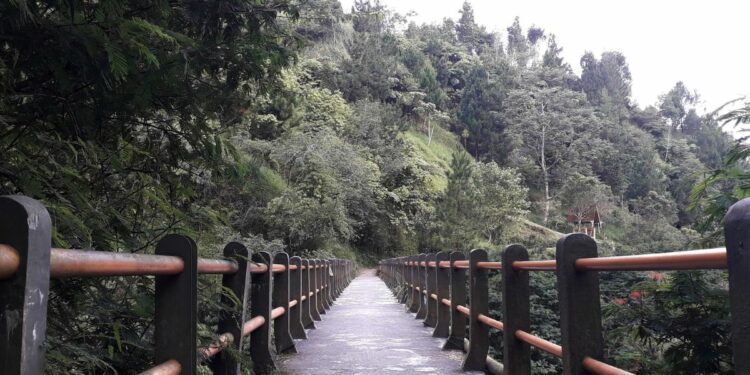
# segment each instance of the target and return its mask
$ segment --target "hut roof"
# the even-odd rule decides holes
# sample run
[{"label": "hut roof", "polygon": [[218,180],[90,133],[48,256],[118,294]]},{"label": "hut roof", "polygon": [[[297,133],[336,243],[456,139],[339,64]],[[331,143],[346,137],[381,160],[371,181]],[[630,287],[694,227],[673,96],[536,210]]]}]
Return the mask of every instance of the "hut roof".
[{"label": "hut roof", "polygon": [[598,210],[594,209],[595,210],[590,210],[581,216],[573,210],[569,210],[566,217],[568,222],[573,223],[592,223],[596,224],[601,223],[601,219]]}]

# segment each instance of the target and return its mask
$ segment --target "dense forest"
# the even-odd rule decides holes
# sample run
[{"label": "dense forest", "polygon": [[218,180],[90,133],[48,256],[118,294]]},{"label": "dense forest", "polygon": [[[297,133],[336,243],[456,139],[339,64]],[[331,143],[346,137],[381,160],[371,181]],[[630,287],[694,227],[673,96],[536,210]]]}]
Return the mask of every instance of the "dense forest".
[{"label": "dense forest", "polygon": [[[495,257],[508,243],[523,243],[537,260],[554,257],[552,247],[560,234],[573,231],[575,221],[597,214],[603,223],[597,235],[600,255],[621,255],[720,246],[722,212],[733,202],[750,194],[744,162],[750,151],[723,129],[726,122],[747,123],[750,110],[697,113],[698,95],[680,81],[665,89],[657,103],[634,103],[627,57],[617,51],[583,55],[579,61],[564,61],[553,30],[523,24],[518,18],[500,34],[477,24],[469,2],[442,23],[420,25],[374,1],[359,0],[348,10],[335,0],[178,1],[114,0],[0,0],[0,194],[23,194],[41,200],[52,213],[55,247],[148,253],[163,234],[178,232],[193,236],[204,256],[217,256],[226,241],[243,240],[251,249],[346,257],[367,266],[385,257],[443,250],[489,249]],[[601,274],[608,361],[620,367],[642,374],[732,374],[725,273],[715,272],[650,273]],[[47,350],[49,374],[133,373],[150,365],[154,284],[148,278],[53,280]],[[554,274],[532,276],[532,329],[541,336],[556,342],[559,338]],[[200,281],[202,311],[216,311],[218,282],[207,278]],[[533,351],[534,374],[559,373],[559,360]],[[210,342],[217,316],[201,313],[201,342]],[[502,319],[498,293],[494,293],[492,314]]]}]

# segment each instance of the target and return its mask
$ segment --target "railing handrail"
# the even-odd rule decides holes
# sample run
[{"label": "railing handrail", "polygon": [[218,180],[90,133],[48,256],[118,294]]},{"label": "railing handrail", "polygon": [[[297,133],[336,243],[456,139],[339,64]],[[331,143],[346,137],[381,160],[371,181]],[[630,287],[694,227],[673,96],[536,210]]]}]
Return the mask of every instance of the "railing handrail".
[{"label": "railing handrail", "polygon": [[[659,271],[728,269],[735,372],[750,372],[750,356],[744,355],[750,351],[750,311],[746,307],[750,302],[750,248],[744,249],[750,241],[750,197],[732,205],[725,220],[725,247],[706,249],[619,256],[597,257],[596,241],[584,234],[576,233],[564,236],[557,243],[556,259],[529,260],[527,250],[521,245],[509,245],[503,253],[503,261],[489,261],[485,250],[472,250],[467,261],[461,252],[423,254],[383,260],[379,265],[379,271],[384,280],[418,318],[425,319],[425,325],[435,327],[433,336],[447,338],[446,347],[464,350],[458,343],[466,336],[465,319],[470,318],[470,351],[466,355],[463,367],[468,370],[490,370],[487,354],[489,336],[488,327],[504,331],[505,351],[503,361],[506,369],[515,374],[528,374],[530,370],[528,348],[533,347],[563,359],[564,374],[575,374],[585,371],[600,374],[630,374],[601,361],[603,344],[598,279],[598,272]],[[556,271],[561,314],[562,346],[529,333],[529,286],[528,275],[530,271]],[[499,270],[502,274],[504,323],[485,314],[488,298],[486,289],[478,294],[475,285],[486,285],[489,270]],[[472,306],[479,306],[480,311],[474,311],[462,301],[466,300],[466,270],[470,272],[469,292]]]},{"label": "railing handrail", "polygon": [[[712,248],[710,249],[688,250],[684,251],[594,258],[581,258],[576,261],[576,269],[580,271],[657,271],[682,270],[727,269],[727,257],[725,248]],[[512,267],[517,270],[534,271],[556,271],[556,260],[536,260],[534,261],[521,261],[513,262]],[[478,268],[502,270],[502,262],[488,262],[478,262]],[[450,262],[442,261],[438,263],[432,262],[427,263],[422,262],[418,267],[443,268],[450,268]],[[455,262],[454,267],[469,269],[468,261]],[[416,262],[406,262],[402,265],[409,267],[417,267]]]},{"label": "railing handrail", "polygon": [[[195,242],[186,236],[168,235],[157,243],[155,254],[146,254],[52,248],[50,216],[41,203],[24,196],[0,196],[0,272],[0,298],[4,298],[4,307],[19,312],[18,323],[0,326],[0,361],[4,365],[3,374],[42,373],[44,366],[43,342],[45,342],[49,278],[86,277],[155,276],[155,354],[157,365],[143,374],[196,374],[198,360],[210,360],[214,373],[230,373],[240,368],[234,355],[218,355],[229,347],[242,351],[242,337],[250,335],[250,350],[254,373],[269,374],[275,366],[268,348],[272,337],[269,327],[273,325],[273,339],[277,352],[294,351],[294,339],[306,339],[305,329],[313,327],[353,278],[354,265],[352,261],[337,259],[304,259],[281,252],[272,255],[266,252],[250,254],[242,244],[233,241],[224,248],[224,259],[198,258]],[[235,300],[241,301],[238,311],[220,311],[217,340],[203,348],[190,347],[196,341],[197,279],[198,274],[221,274],[223,288],[234,293],[235,297],[221,296],[225,305],[232,305]],[[249,317],[244,316],[250,306]]]}]

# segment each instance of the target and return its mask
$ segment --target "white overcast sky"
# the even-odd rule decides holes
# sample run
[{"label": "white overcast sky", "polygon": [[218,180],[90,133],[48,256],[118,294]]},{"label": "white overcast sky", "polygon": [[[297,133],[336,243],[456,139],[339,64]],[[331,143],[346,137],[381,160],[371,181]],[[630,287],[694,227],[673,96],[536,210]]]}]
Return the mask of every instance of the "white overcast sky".
[{"label": "white overcast sky", "polygon": [[[564,48],[563,57],[580,74],[579,60],[585,51],[592,51],[598,57],[602,51],[614,50],[622,52],[627,58],[633,79],[633,98],[642,107],[655,103],[659,95],[665,93],[678,81],[682,80],[690,90],[696,90],[703,101],[698,107],[699,112],[710,111],[727,101],[742,96],[750,96],[750,49],[747,45],[750,31],[747,26],[747,18],[750,13],[750,1],[706,0],[649,0],[612,1],[600,0],[581,0],[567,1],[543,0],[523,1],[472,0],[476,21],[491,31],[504,31],[518,15],[524,29],[536,25],[557,36],[558,44]],[[436,23],[447,17],[458,19],[463,0],[380,0],[383,4],[403,15],[412,10],[418,14],[412,19],[419,23]],[[341,0],[346,13],[350,11],[353,0]]]}]

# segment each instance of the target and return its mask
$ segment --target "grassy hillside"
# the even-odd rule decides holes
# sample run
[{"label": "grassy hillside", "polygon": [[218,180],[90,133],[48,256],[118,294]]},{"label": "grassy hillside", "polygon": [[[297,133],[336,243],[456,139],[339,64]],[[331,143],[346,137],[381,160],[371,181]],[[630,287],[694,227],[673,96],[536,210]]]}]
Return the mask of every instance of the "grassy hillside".
[{"label": "grassy hillside", "polygon": [[[415,156],[430,173],[429,186],[432,193],[439,193],[444,191],[447,185],[447,175],[450,171],[450,163],[456,150],[463,150],[458,137],[454,134],[442,128],[437,128],[430,145],[426,134],[415,130],[409,130],[401,134],[403,139],[413,146]],[[509,236],[512,242],[520,243],[531,249],[543,249],[546,254],[563,234],[554,230],[533,222],[525,217],[517,222]],[[488,244],[487,247],[495,247]]]},{"label": "grassy hillside", "polygon": [[428,190],[432,193],[436,193],[444,191],[447,185],[447,174],[450,170],[450,164],[454,153],[460,145],[456,135],[440,127],[436,128],[431,142],[429,142],[427,135],[422,132],[414,130],[409,130],[401,134],[403,139],[413,146],[416,159],[420,161],[425,168],[430,174],[428,185]]}]

